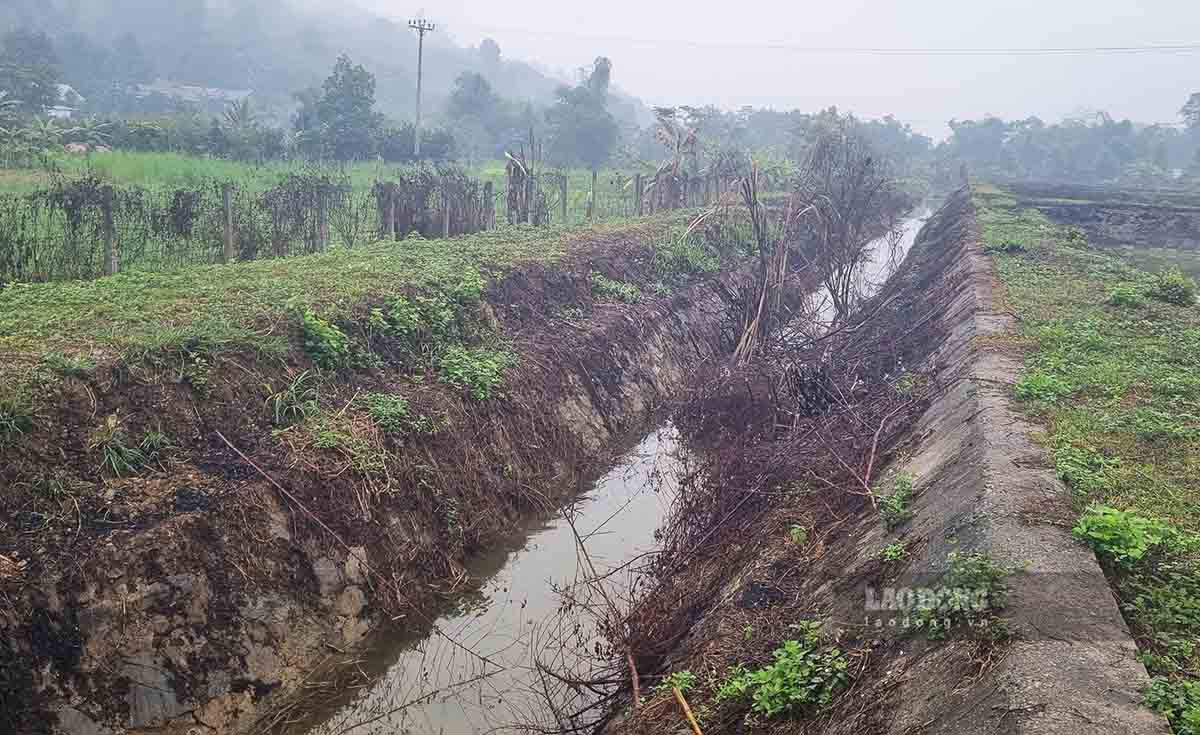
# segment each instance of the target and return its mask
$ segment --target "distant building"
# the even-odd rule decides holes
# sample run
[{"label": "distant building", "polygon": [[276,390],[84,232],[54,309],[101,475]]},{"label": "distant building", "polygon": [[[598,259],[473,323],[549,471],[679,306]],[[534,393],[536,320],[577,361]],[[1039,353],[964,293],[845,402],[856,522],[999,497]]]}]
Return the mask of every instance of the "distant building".
[{"label": "distant building", "polygon": [[59,119],[69,119],[75,116],[79,109],[86,101],[72,86],[65,84],[57,84],[58,104],[47,108],[45,112],[49,117]]},{"label": "distant building", "polygon": [[190,103],[206,107],[215,103],[220,106],[233,102],[239,102],[252,95],[253,90],[235,90],[186,85],[166,80],[159,79],[150,84],[140,84],[135,86],[135,95],[140,98],[146,98],[158,95],[182,102]]}]

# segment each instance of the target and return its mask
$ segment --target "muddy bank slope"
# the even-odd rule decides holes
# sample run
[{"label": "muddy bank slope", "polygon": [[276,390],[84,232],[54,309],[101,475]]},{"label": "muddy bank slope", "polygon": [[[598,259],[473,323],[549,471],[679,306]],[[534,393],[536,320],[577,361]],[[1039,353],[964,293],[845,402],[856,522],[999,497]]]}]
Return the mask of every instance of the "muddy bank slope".
[{"label": "muddy bank slope", "polygon": [[[703,475],[672,520],[655,590],[640,602],[632,636],[645,691],[658,675],[687,670],[698,676],[688,696],[710,733],[754,731],[828,733],[1166,733],[1166,724],[1140,703],[1147,676],[1094,554],[1071,538],[1068,498],[1030,424],[1011,408],[1010,395],[1022,361],[979,232],[969,192],[964,189],[929,221],[898,275],[865,311],[872,321],[806,355],[828,355],[823,382],[838,389],[832,407],[814,401],[811,378],[787,399],[783,369],[735,378],[738,390],[722,388],[722,377],[711,378],[679,416],[676,424],[708,455]],[[772,684],[746,684],[745,671],[768,670],[777,647],[799,638],[791,663],[806,677],[788,705]],[[617,732],[660,732],[683,721],[669,694],[659,695],[612,725]],[[930,603],[927,615],[911,591],[963,589],[974,604]],[[806,619],[824,624],[819,638],[800,625]],[[779,705],[780,714],[754,709]],[[772,380],[778,391],[759,387]]]},{"label": "muddy bank slope", "polygon": [[[556,245],[533,244],[532,251],[555,250],[552,257],[518,257],[500,265],[452,263],[438,279],[393,283],[367,270],[345,282],[354,299],[263,313],[256,323],[214,326],[194,314],[228,312],[221,300],[189,303],[165,345],[135,349],[94,348],[83,354],[21,352],[31,376],[21,396],[5,396],[0,415],[13,421],[3,438],[0,563],[0,731],[19,733],[236,733],[250,729],[266,704],[300,688],[306,673],[326,656],[349,649],[384,620],[422,630],[442,600],[465,588],[462,561],[531,514],[549,512],[601,466],[622,438],[679,386],[688,366],[728,347],[722,320],[741,281],[739,256],[722,257],[722,232],[671,251],[681,217],[555,236]],[[115,282],[9,291],[7,306],[33,309],[50,298],[90,299],[94,290],[142,296],[152,285],[122,276]],[[307,267],[303,258],[206,272],[215,293],[240,298],[241,268],[264,274]],[[364,260],[352,254],[313,259],[315,266],[387,268],[399,255],[383,246]],[[443,249],[472,245],[457,242],[398,244],[420,269]],[[209,337],[245,328],[283,343],[280,351]],[[183,313],[181,301],[169,295],[149,320]],[[12,325],[5,344],[42,344]],[[323,284],[326,272],[302,275]]]}]

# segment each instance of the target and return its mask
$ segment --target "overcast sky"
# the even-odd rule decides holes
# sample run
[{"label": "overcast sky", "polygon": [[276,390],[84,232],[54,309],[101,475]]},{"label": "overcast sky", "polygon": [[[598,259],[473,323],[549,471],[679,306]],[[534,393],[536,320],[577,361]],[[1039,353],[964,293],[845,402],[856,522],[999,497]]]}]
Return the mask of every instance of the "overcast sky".
[{"label": "overcast sky", "polygon": [[[425,15],[461,45],[475,45],[484,37],[496,38],[505,57],[535,61],[555,69],[575,69],[602,54],[613,58],[615,83],[651,104],[714,104],[724,107],[750,105],[811,110],[832,104],[868,117],[892,113],[928,132],[939,132],[945,120],[994,114],[1006,117],[1038,116],[1054,121],[1083,109],[1105,109],[1115,116],[1153,122],[1174,122],[1189,93],[1200,90],[1200,52],[1118,54],[945,56],[868,54],[795,50],[802,48],[1005,49],[1200,44],[1200,3],[1195,0],[913,0],[905,3],[858,0],[721,3],[720,8],[676,0],[611,0],[583,3],[543,0],[496,2],[443,0],[425,7]],[[379,14],[397,19],[421,12],[421,5],[404,6],[391,0],[357,0]]]}]

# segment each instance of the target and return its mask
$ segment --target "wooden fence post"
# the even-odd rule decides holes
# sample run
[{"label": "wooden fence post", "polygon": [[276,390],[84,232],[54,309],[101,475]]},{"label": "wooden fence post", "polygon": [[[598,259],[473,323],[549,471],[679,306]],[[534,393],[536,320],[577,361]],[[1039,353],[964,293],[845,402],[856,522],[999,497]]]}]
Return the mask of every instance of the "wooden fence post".
[{"label": "wooden fence post", "polygon": [[320,252],[327,250],[329,243],[329,197],[327,191],[322,190],[318,192],[317,205],[317,250]]},{"label": "wooden fence post", "polygon": [[224,242],[223,257],[223,263],[231,263],[236,259],[233,213],[233,182],[223,182],[221,186],[223,205],[223,238]]},{"label": "wooden fence post", "polygon": [[482,216],[483,220],[482,229],[492,229],[495,225],[494,190],[493,182],[489,181],[484,183],[483,196],[483,212]]},{"label": "wooden fence post", "polygon": [[568,209],[567,203],[568,191],[568,183],[567,174],[562,174],[559,180],[560,189],[561,219],[561,224],[567,225]]},{"label": "wooden fence post", "polygon": [[635,213],[640,218],[644,213],[644,187],[642,173],[636,173],[634,179]]},{"label": "wooden fence post", "polygon": [[117,251],[116,234],[114,211],[114,190],[110,185],[103,188],[102,199],[103,232],[104,244],[104,274],[109,276],[114,275],[119,271],[119,263]]},{"label": "wooden fence post", "polygon": [[397,240],[397,225],[396,221],[397,193],[397,186],[394,184],[389,184],[387,190],[388,233],[392,241]]},{"label": "wooden fence post", "polygon": [[594,222],[597,203],[597,172],[594,168],[592,172],[591,191],[588,212],[588,218],[589,222]]},{"label": "wooden fence post", "polygon": [[443,191],[443,206],[444,210],[443,217],[443,237],[447,239],[450,237],[451,231],[451,201],[448,192]]}]

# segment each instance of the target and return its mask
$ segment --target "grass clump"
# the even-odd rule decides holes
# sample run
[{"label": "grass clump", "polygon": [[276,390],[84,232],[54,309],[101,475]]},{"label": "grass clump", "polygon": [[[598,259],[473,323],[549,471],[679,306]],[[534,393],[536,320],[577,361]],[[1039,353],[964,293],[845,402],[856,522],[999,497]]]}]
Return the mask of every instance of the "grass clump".
[{"label": "grass clump", "polygon": [[265,385],[268,395],[266,403],[271,412],[274,423],[278,426],[286,426],[299,421],[316,412],[318,405],[317,377],[310,371],[303,371],[280,391],[275,391],[271,385]]},{"label": "grass clump", "polygon": [[598,272],[593,271],[590,276],[590,281],[594,292],[601,297],[613,299],[627,303],[635,303],[639,301],[642,295],[641,290],[633,284],[611,279]]},{"label": "grass clump", "polygon": [[909,473],[900,473],[894,482],[892,494],[884,496],[877,496],[877,503],[886,527],[890,531],[912,518],[912,512],[909,506],[913,497],[915,478]]},{"label": "grass clump", "polygon": [[750,700],[754,712],[770,717],[828,704],[838,690],[848,683],[848,660],[840,649],[824,645],[819,621],[803,621],[792,626],[800,635],[795,639],[785,641],[772,654],[772,663],[758,670],[750,671],[740,666],[734,667],[718,690],[717,702]]},{"label": "grass clump", "polygon": [[140,470],[151,464],[160,463],[167,457],[168,453],[176,448],[167,435],[160,430],[148,429],[140,440],[134,440],[126,433],[118,416],[114,414],[107,417],[99,429],[94,432],[91,441],[91,448],[101,452],[101,472],[118,478],[135,474]]},{"label": "grass clump", "polygon": [[0,397],[0,445],[32,430],[34,423],[32,409],[26,400],[16,397]]},{"label": "grass clump", "polygon": [[1159,272],[1153,281],[1148,292],[1151,297],[1161,301],[1179,306],[1195,306],[1197,287],[1196,282],[1177,267],[1172,267]]},{"label": "grass clump", "polygon": [[666,283],[681,283],[696,277],[716,273],[720,268],[720,257],[706,246],[696,237],[681,237],[656,246],[654,257],[654,269],[659,278]]},{"label": "grass clump", "polygon": [[310,311],[305,311],[302,316],[303,324],[303,342],[305,352],[316,365],[324,369],[335,369],[348,365],[351,355],[349,339],[344,332],[332,323],[317,316]]},{"label": "grass clump", "polygon": [[459,345],[455,345],[445,350],[437,360],[441,381],[466,391],[478,401],[489,400],[502,385],[504,370],[515,361],[510,352],[485,348],[474,349]]},{"label": "grass clump", "polygon": [[53,352],[47,354],[43,359],[44,364],[52,370],[66,377],[82,377],[96,368],[96,363],[91,359],[81,356],[70,355],[59,352]]}]

